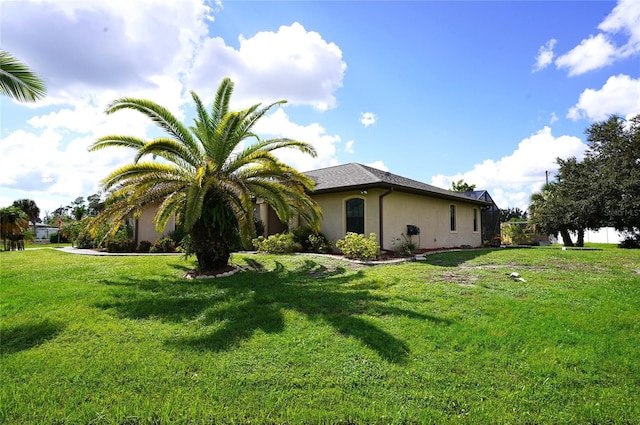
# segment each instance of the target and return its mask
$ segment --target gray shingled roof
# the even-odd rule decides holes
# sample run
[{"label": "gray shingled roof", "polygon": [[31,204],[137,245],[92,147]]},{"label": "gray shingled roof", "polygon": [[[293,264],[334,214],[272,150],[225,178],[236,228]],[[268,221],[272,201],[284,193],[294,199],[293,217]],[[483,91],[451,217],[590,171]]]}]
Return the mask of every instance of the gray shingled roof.
[{"label": "gray shingled roof", "polygon": [[481,204],[486,206],[487,202],[459,193],[440,188],[371,167],[357,163],[350,163],[342,165],[304,172],[316,182],[315,193],[326,193],[357,189],[382,188],[414,193],[441,198]]}]

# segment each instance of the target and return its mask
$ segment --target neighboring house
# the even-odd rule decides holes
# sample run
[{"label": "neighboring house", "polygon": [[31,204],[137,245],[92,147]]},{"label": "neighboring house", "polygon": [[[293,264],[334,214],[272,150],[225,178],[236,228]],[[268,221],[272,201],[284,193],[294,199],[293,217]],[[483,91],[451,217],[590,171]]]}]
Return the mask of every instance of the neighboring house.
[{"label": "neighboring house", "polygon": [[[475,247],[482,246],[483,238],[482,210],[494,205],[487,192],[479,191],[477,195],[454,192],[357,163],[342,165],[306,172],[317,184],[311,195],[321,208],[323,213],[321,232],[332,242],[343,239],[348,231],[368,235],[374,232],[382,249],[392,250],[407,238],[420,249],[468,246]],[[271,209],[258,201],[260,218],[265,224],[265,233],[269,235],[287,229],[277,219]],[[413,229],[419,229],[419,234],[411,235]]]},{"label": "neighboring house", "polygon": [[58,234],[58,227],[49,226],[44,224],[36,224],[36,229],[35,242],[49,242],[51,234]]}]

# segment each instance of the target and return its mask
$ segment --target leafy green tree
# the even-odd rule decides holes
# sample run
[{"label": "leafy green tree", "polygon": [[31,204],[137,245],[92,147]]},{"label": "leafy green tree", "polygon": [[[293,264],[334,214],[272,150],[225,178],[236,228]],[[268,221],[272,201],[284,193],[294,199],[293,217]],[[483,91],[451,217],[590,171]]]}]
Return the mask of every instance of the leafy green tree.
[{"label": "leafy green tree", "polygon": [[530,221],[534,225],[537,232],[549,234],[556,234],[560,233],[564,246],[574,246],[569,232],[574,229],[571,228],[567,218],[567,209],[566,205],[559,195],[558,182],[546,183],[539,192],[532,194],[529,208],[530,216]]},{"label": "leafy green tree", "polygon": [[8,96],[20,102],[34,102],[45,97],[46,93],[46,85],[38,75],[30,70],[30,69],[7,52],[0,50],[0,94]]},{"label": "leafy green tree", "polygon": [[[296,213],[317,230],[320,223],[321,210],[308,194],[314,187],[313,180],[277,159],[273,151],[292,147],[315,157],[315,150],[309,143],[284,138],[261,140],[253,131],[254,125],[273,107],[287,102],[280,101],[264,106],[256,104],[242,111],[229,111],[229,104],[235,84],[227,77],[221,82],[209,114],[195,92],[191,93],[196,109],[195,125],[187,129],[166,108],[145,99],[120,98],[109,105],[106,112],[110,114],[123,109],[131,109],[146,115],[169,136],[147,141],[133,136],[113,135],[100,138],[89,148],[94,151],[109,147],[124,147],[136,151],[135,161],[116,170],[103,180],[103,190],[112,192],[105,208],[91,223],[94,228],[112,219],[113,233],[128,216],[139,214],[145,207],[158,205],[154,218],[157,230],[163,230],[173,214],[191,237],[188,253],[195,253],[200,271],[214,270],[227,264],[232,251],[240,242],[248,247],[254,234],[253,200],[258,197],[270,205],[281,220],[286,222]],[[143,160],[148,155],[154,159]],[[254,144],[246,143],[255,138]]]},{"label": "leafy green tree", "polygon": [[587,159],[593,162],[593,168],[594,172],[590,181],[591,189],[601,200],[599,212],[605,225],[612,225],[618,230],[638,233],[640,229],[640,113],[627,121],[616,115],[612,116],[606,121],[593,123],[586,131],[589,148],[586,153]]},{"label": "leafy green tree", "polygon": [[40,210],[34,200],[28,199],[21,199],[13,202],[13,206],[22,210],[28,217],[33,226],[33,234],[36,235],[36,225],[39,220]]},{"label": "leafy green tree", "polygon": [[516,207],[513,208],[500,209],[500,222],[503,223],[515,220],[520,221],[526,221],[528,216],[526,211],[522,211],[520,208]]},{"label": "leafy green tree", "polygon": [[77,197],[70,206],[71,213],[74,219],[78,221],[83,219],[82,218],[86,215],[87,211],[87,207],[85,203],[84,197]]},{"label": "leafy green tree", "polygon": [[476,186],[475,184],[471,184],[471,185],[467,183],[462,179],[461,179],[456,182],[452,182],[451,185],[451,191],[463,193],[464,192],[470,192],[475,190]]}]

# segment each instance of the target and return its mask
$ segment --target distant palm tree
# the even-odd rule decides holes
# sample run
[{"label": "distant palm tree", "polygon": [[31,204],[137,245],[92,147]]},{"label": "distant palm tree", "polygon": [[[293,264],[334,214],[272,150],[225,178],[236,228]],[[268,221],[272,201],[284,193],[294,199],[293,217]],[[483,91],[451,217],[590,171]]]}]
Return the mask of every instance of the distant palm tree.
[{"label": "distant palm tree", "polygon": [[540,191],[531,195],[529,208],[530,220],[536,227],[536,231],[551,234],[555,234],[560,233],[564,246],[574,246],[569,231],[571,230],[567,224],[566,209],[564,204],[558,195],[558,182],[551,182],[544,185]]},{"label": "distant palm tree", "polygon": [[[228,105],[235,85],[228,77],[219,85],[210,115],[195,92],[191,92],[196,108],[195,126],[187,129],[166,109],[155,103],[142,99],[121,98],[109,105],[106,112],[110,114],[122,109],[132,109],[144,114],[170,136],[146,141],[136,137],[113,135],[100,138],[89,149],[93,151],[112,146],[130,148],[137,152],[134,162],[116,170],[103,180],[103,188],[112,192],[105,209],[93,222],[93,228],[112,220],[112,232],[129,216],[140,212],[144,207],[160,203],[154,218],[158,230],[162,231],[173,214],[181,222],[190,237],[190,251],[196,255],[199,269],[203,271],[212,270],[227,265],[232,250],[241,240],[246,245],[255,234],[254,219],[254,202],[257,197],[271,205],[281,220],[287,221],[296,213],[312,226],[318,229],[321,213],[318,206],[307,194],[315,187],[313,180],[277,159],[272,152],[282,148],[294,148],[315,157],[315,149],[307,143],[284,138],[261,140],[253,132],[254,124],[273,107],[286,102],[281,100],[262,108],[259,103],[241,111],[231,112]],[[152,155],[154,160],[140,161],[146,155]],[[252,144],[244,144],[251,138],[257,140]]]},{"label": "distant palm tree", "polygon": [[25,65],[8,53],[4,51],[0,51],[0,93],[21,102],[34,102],[45,97],[46,93],[46,85],[38,75],[33,72]]},{"label": "distant palm tree", "polygon": [[40,214],[40,210],[34,200],[30,199],[21,199],[13,202],[13,206],[18,208],[22,210],[28,217],[33,226],[33,232],[34,238],[36,235],[36,225]]},{"label": "distant palm tree", "polygon": [[23,232],[29,228],[29,219],[26,213],[19,208],[12,206],[0,209],[0,236],[3,240],[4,250],[7,249],[6,239],[9,239],[14,242],[18,236],[23,234]]}]

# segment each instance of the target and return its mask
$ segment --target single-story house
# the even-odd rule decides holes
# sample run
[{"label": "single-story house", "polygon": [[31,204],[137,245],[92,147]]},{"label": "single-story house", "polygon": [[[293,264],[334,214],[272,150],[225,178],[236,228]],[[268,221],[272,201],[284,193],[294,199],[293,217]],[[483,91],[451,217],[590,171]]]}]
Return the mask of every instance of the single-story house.
[{"label": "single-story house", "polygon": [[[482,211],[496,207],[486,191],[460,193],[440,188],[358,163],[340,165],[306,172],[316,183],[315,190],[311,195],[323,211],[322,233],[332,242],[342,239],[348,231],[368,235],[374,232],[382,249],[392,250],[407,239],[421,249],[468,246],[478,247],[483,245],[483,234]],[[265,225],[265,232],[268,236],[287,228],[278,222],[274,212],[265,205],[259,205],[259,216]]]},{"label": "single-story house", "polygon": [[[467,246],[474,247],[482,246],[484,241],[489,241],[499,230],[496,214],[498,210],[487,191],[459,193],[437,187],[358,163],[349,163],[341,165],[304,172],[316,182],[315,190],[311,195],[323,211],[321,231],[332,243],[343,238],[348,231],[368,235],[374,232],[382,249],[392,250],[408,240],[420,249],[426,249]],[[265,235],[285,232],[289,226],[296,226],[300,223],[282,223],[271,208],[257,199],[255,215],[264,223]],[[156,231],[152,219],[156,208],[147,208],[134,224],[135,241],[148,240],[152,242],[161,237]],[[165,235],[176,228],[173,220],[164,231]]]}]

